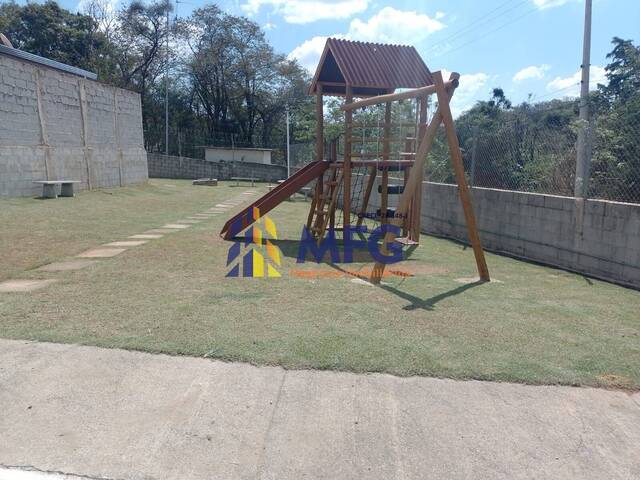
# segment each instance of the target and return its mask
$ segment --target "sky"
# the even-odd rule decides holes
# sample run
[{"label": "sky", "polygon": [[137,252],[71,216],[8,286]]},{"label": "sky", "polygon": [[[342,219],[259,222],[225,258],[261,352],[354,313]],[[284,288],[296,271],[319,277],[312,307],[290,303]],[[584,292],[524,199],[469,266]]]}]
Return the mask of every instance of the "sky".
[{"label": "sky", "polygon": [[[452,107],[456,115],[471,107],[477,100],[489,98],[493,87],[501,87],[514,104],[526,100],[541,101],[578,95],[579,89],[584,17],[584,0],[427,0],[417,1],[395,0],[223,0],[215,3],[229,13],[247,16],[262,26],[275,50],[298,59],[310,72],[314,72],[327,36],[357,40],[414,45],[431,71],[455,71],[461,74],[460,85],[454,97]],[[591,59],[591,88],[603,81],[607,54],[611,49],[611,39],[615,36],[640,42],[640,0],[593,0]],[[179,0],[176,13],[180,17],[186,17],[191,10],[212,2],[205,0]],[[61,5],[72,10],[78,10],[78,0],[60,0]]]}]

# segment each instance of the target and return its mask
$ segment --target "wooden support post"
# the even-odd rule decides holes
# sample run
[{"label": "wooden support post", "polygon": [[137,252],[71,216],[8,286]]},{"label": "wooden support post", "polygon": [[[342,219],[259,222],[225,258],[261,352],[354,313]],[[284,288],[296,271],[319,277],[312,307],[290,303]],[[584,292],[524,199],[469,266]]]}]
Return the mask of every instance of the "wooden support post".
[{"label": "wooden support post", "polygon": [[[350,226],[351,204],[351,171],[352,129],[353,111],[348,109],[345,113],[345,132],[344,145],[343,176],[343,232]],[[351,86],[347,85],[345,103],[351,103],[353,99],[353,95]]]},{"label": "wooden support post", "polygon": [[323,115],[323,89],[321,84],[317,84],[316,103],[316,161],[322,161],[324,156],[324,152]]},{"label": "wooden support post", "polygon": [[388,192],[387,194],[388,186],[388,182],[389,174],[388,169],[382,169],[381,180],[381,207],[380,205],[381,216],[380,223],[383,224],[389,223],[389,219],[387,218],[388,200]]},{"label": "wooden support post", "polygon": [[[323,157],[324,153],[323,148],[324,137],[323,132],[323,89],[322,84],[318,83],[317,85],[316,100],[316,161],[323,161]],[[316,208],[322,204],[321,199],[324,190],[323,183],[323,179],[324,173],[316,179],[315,194],[311,202],[310,210],[308,215],[307,224],[307,230],[311,229]]]},{"label": "wooden support post", "polygon": [[357,226],[361,226],[363,222],[364,218],[367,213],[368,204],[369,202],[371,193],[376,179],[377,173],[377,169],[374,165],[373,167],[369,167],[369,176],[365,192],[363,199],[363,203],[360,210],[359,215],[357,222]]},{"label": "wooden support post", "polygon": [[481,280],[486,281],[490,280],[489,273],[478,232],[469,189],[465,176],[462,156],[449,104],[449,97],[447,94],[442,77],[441,72],[435,72],[433,76],[440,110],[445,129],[452,162],[455,174],[468,232],[469,239],[473,249],[477,265],[478,273]]},{"label": "wooden support post", "polygon": [[391,128],[391,114],[392,112],[391,107],[392,105],[390,101],[385,104],[385,120],[383,132],[383,160],[385,161],[389,160],[390,154]]},{"label": "wooden support post", "polygon": [[[409,237],[408,227],[411,220],[413,204],[413,199],[411,202],[407,219],[409,221],[404,221],[402,225],[402,233],[403,237]],[[404,169],[403,182],[403,192],[407,187],[407,185],[411,168]],[[417,139],[416,142],[417,145]]]},{"label": "wooden support post", "polygon": [[[424,167],[419,173],[420,178],[419,185],[413,197],[412,220],[410,228],[410,234],[409,238],[415,242],[419,242],[420,235],[421,219],[422,193],[424,174]],[[418,99],[419,105],[419,119],[418,130],[414,146],[414,151],[417,151],[417,139],[422,138],[427,127],[427,98],[423,97],[423,98]]]}]

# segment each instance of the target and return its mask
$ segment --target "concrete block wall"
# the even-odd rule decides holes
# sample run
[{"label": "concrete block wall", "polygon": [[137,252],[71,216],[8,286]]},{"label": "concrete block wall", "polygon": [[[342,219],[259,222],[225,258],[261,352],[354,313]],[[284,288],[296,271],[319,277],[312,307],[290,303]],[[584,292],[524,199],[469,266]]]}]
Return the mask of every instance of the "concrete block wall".
[{"label": "concrete block wall", "polygon": [[[574,198],[476,187],[471,190],[474,208],[483,245],[486,249],[570,270],[640,289],[640,204],[629,204],[600,200],[581,200]],[[421,227],[424,232],[468,242],[466,226],[456,185],[423,182]],[[368,212],[374,213],[381,203],[376,185],[371,196]],[[390,206],[396,206],[399,196],[390,196]]]},{"label": "concrete block wall", "polygon": [[261,181],[275,182],[287,178],[287,170],[284,166],[245,162],[214,162],[186,157],[168,156],[156,153],[148,153],[148,159],[149,177],[162,178],[188,179],[207,178],[216,178],[220,180],[229,180],[234,177],[254,178]]},{"label": "concrete block wall", "polygon": [[80,181],[79,189],[119,186],[147,181],[146,153],[144,149],[140,97],[137,93],[109,86],[68,73],[3,54],[0,54],[0,160],[0,197],[33,196],[42,194],[42,187],[31,182],[35,180],[48,180],[67,179]]}]

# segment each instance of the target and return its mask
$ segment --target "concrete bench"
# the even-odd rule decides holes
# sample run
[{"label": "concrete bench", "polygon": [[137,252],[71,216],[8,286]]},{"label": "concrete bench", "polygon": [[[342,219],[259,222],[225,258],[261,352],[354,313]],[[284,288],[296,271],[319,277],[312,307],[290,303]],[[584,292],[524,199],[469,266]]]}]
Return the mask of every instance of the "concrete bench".
[{"label": "concrete bench", "polygon": [[57,186],[61,184],[61,190],[60,197],[74,197],[74,184],[79,183],[81,181],[65,180],[43,180],[41,181],[34,181],[33,183],[39,184],[43,184],[43,198],[57,198]]},{"label": "concrete bench", "polygon": [[253,187],[256,179],[255,178],[241,177],[231,177],[231,180],[235,180],[236,182],[236,186],[239,186],[239,182],[242,181],[251,182],[251,186]]},{"label": "concrete bench", "polygon": [[214,178],[201,178],[193,181],[193,185],[218,186],[218,179]]}]

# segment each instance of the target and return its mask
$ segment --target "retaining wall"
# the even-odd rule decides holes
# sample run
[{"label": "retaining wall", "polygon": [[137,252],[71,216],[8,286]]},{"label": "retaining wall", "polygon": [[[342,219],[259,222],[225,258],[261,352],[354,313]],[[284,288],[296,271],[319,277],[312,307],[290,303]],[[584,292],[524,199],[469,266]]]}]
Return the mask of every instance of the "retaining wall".
[{"label": "retaining wall", "polygon": [[31,182],[35,180],[48,180],[67,179],[80,181],[79,189],[119,186],[147,181],[146,153],[144,149],[140,97],[137,93],[109,86],[65,72],[0,53],[0,167],[0,196],[29,196],[42,194],[42,187]]},{"label": "retaining wall", "polygon": [[245,162],[215,162],[187,157],[168,156],[156,153],[148,153],[148,161],[149,177],[182,179],[215,178],[222,180],[229,180],[233,177],[255,178],[257,180],[274,182],[287,178],[287,170],[284,166]]},{"label": "retaining wall", "polygon": [[[474,187],[471,191],[482,242],[486,249],[567,269],[634,287],[640,288],[640,205],[598,200],[580,200],[575,198]],[[422,230],[429,233],[468,242],[466,227],[456,185],[423,182]],[[376,187],[373,191],[369,211],[374,212],[379,206],[379,195]]]}]

